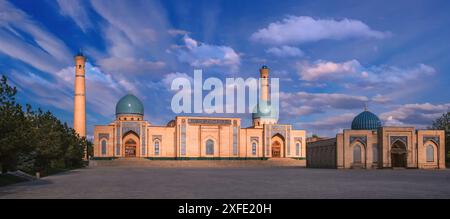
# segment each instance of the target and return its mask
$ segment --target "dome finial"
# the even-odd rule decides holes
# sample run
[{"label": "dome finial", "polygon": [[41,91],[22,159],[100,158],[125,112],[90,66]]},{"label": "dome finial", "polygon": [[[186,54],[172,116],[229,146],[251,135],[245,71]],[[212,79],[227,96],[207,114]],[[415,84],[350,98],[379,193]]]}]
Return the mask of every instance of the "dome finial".
[{"label": "dome finial", "polygon": [[366,102],[364,106],[364,111],[368,111],[368,103]]}]

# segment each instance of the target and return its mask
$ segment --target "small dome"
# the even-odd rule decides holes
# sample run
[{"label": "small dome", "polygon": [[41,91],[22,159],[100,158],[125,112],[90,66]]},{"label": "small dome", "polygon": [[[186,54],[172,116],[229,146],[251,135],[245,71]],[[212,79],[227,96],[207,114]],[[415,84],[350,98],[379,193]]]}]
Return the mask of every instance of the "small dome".
[{"label": "small dome", "polygon": [[116,115],[123,114],[133,114],[144,115],[144,108],[142,102],[135,96],[131,94],[126,95],[120,99],[116,105]]},{"label": "small dome", "polygon": [[253,119],[262,118],[274,119],[278,120],[278,111],[274,106],[270,104],[270,102],[265,103],[267,104],[258,104],[253,111],[252,116]]},{"label": "small dome", "polygon": [[380,126],[381,128],[381,121],[378,117],[378,116],[371,112],[367,110],[365,110],[354,118],[351,125],[351,129],[356,130],[374,130],[379,128]]}]

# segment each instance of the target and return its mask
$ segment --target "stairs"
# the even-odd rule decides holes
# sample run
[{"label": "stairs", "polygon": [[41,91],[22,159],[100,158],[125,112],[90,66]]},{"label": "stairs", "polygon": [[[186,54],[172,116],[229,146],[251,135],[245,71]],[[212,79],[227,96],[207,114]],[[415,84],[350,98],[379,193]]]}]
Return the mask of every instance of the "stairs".
[{"label": "stairs", "polygon": [[151,160],[143,158],[119,158],[114,160],[91,160],[89,166],[93,167],[97,166],[108,167],[142,167],[165,168],[242,168],[249,167],[253,168],[262,167],[306,167],[306,160],[299,160],[288,158],[271,158],[267,160]]}]

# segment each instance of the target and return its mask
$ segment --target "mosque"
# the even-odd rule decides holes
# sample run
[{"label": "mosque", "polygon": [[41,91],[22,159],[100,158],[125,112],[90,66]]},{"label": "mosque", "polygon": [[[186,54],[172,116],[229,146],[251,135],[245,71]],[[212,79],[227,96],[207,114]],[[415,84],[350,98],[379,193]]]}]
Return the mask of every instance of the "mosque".
[{"label": "mosque", "polygon": [[[102,159],[130,157],[135,157],[151,159],[254,159],[283,158],[306,159],[306,166],[312,168],[364,168],[368,169],[379,168],[398,168],[445,169],[445,136],[443,130],[417,130],[413,127],[397,127],[383,126],[378,116],[366,109],[354,118],[351,124],[351,129],[345,129],[334,138],[322,139],[310,142],[306,145],[306,130],[296,130],[289,124],[278,124],[278,112],[273,108],[266,110],[260,109],[263,101],[269,101],[269,69],[264,65],[260,70],[261,90],[261,100],[258,104],[258,110],[252,114],[252,127],[242,127],[240,118],[178,116],[164,126],[152,124],[144,119],[144,106],[137,96],[128,94],[121,98],[116,105],[116,117],[114,121],[106,125],[96,125],[94,129],[94,158]],[[75,56],[76,70],[74,108],[74,129],[81,136],[86,136],[85,103],[85,64],[86,58],[81,53]]]},{"label": "mosque", "polygon": [[[113,158],[134,157],[152,159],[252,159],[287,158],[304,159],[306,155],[306,134],[304,130],[296,130],[289,124],[278,124],[278,111],[273,107],[267,110],[259,108],[268,106],[261,101],[269,101],[269,69],[266,65],[260,69],[261,89],[261,95],[258,110],[252,114],[252,127],[241,127],[241,118],[209,117],[177,116],[165,125],[156,125],[144,119],[144,106],[137,96],[130,94],[125,95],[117,102],[115,110],[115,120],[105,125],[95,125],[94,130],[94,158]],[[74,128],[81,136],[85,136],[85,89],[84,80],[85,72],[84,67],[86,58],[81,53],[75,56],[76,68],[74,119]]]},{"label": "mosque", "polygon": [[316,141],[307,143],[307,167],[316,168],[336,168],[340,169],[359,168],[371,169],[376,168],[409,168],[432,169],[445,169],[445,134],[443,130],[417,130],[413,127],[398,127],[382,126],[382,123],[378,116],[371,112],[367,108],[354,118],[351,124],[351,129],[344,129],[342,133],[338,133],[335,138],[323,139]]}]

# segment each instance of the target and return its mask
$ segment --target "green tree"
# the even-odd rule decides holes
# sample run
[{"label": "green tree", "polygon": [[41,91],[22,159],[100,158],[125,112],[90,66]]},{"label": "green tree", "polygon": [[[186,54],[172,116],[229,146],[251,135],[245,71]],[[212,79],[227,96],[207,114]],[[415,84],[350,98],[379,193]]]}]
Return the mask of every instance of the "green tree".
[{"label": "green tree", "polygon": [[0,163],[3,174],[7,171],[15,169],[18,161],[18,154],[23,150],[26,143],[26,135],[27,123],[21,106],[16,101],[15,96],[17,92],[16,88],[9,85],[6,77],[3,75],[0,81]]},{"label": "green tree", "polygon": [[446,163],[450,163],[450,111],[446,113],[445,113],[440,117],[433,121],[431,129],[445,130],[445,138],[446,146],[445,144],[446,151]]},{"label": "green tree", "polygon": [[33,111],[30,105],[26,105],[26,111],[24,112],[20,104],[16,102],[15,96],[17,93],[17,89],[9,85],[6,77],[2,76],[0,84],[0,165],[3,172],[18,169],[31,173],[38,171],[45,175],[54,170],[78,168],[83,166],[83,159],[86,148],[92,147],[92,143],[81,137],[71,128],[65,123],[63,123],[49,111],[44,112],[40,109]]}]

